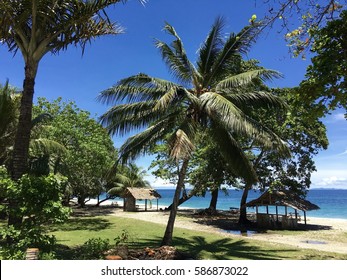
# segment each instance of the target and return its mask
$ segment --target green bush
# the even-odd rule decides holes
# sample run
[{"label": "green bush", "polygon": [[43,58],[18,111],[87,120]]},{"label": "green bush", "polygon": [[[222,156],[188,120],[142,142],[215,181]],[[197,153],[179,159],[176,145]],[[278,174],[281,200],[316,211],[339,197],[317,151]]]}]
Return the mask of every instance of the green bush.
[{"label": "green bush", "polygon": [[97,260],[104,259],[104,252],[110,249],[110,244],[108,239],[94,238],[92,238],[85,242],[82,246],[80,250],[80,254],[79,258],[85,260]]},{"label": "green bush", "polygon": [[9,226],[0,229],[0,235],[3,240],[12,239],[12,245],[3,248],[3,258],[14,259],[22,259],[26,249],[32,247],[39,248],[41,252],[50,252],[56,243],[55,237],[47,235],[47,226],[52,224],[61,223],[67,220],[70,213],[70,209],[62,205],[63,193],[67,183],[66,179],[52,174],[38,177],[26,175],[16,182],[11,179],[4,167],[0,167],[0,190],[5,198],[9,201],[15,201],[15,207],[10,207],[6,204],[2,206],[8,215],[13,214],[22,218],[22,223],[17,227]]}]

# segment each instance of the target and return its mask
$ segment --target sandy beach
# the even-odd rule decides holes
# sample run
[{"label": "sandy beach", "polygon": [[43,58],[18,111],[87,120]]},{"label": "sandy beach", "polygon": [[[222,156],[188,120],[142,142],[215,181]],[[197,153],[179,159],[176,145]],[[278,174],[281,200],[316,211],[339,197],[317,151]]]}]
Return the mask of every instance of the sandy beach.
[{"label": "sandy beach", "polygon": [[[278,243],[293,246],[298,248],[313,249],[329,252],[333,252],[347,254],[347,220],[343,219],[335,219],[307,217],[307,225],[305,229],[291,233],[287,231],[274,231],[258,233],[252,231],[242,235],[239,230],[233,230],[232,226],[237,219],[237,215],[225,215],[214,217],[208,217],[195,214],[199,211],[192,209],[180,208],[175,223],[175,227],[208,232],[212,232],[219,235],[227,237],[249,238],[266,242]],[[110,211],[110,215],[146,221],[166,225],[169,215],[169,211],[156,211],[156,206],[146,212],[141,206],[138,212],[124,212],[121,207],[123,205],[119,205]],[[91,205],[95,204],[96,200],[92,200],[87,204]],[[101,205],[110,206],[111,202],[106,202]],[[159,209],[166,207],[159,205]]]}]

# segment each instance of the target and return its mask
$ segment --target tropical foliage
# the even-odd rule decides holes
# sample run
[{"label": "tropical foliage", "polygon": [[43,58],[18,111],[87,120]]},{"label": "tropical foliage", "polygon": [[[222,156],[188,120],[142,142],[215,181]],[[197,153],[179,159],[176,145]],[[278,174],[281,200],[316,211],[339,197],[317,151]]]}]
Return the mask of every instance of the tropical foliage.
[{"label": "tropical foliage", "polygon": [[184,181],[184,176],[187,170],[189,159],[193,154],[197,137],[201,131],[206,132],[213,141],[233,172],[248,182],[256,183],[257,179],[255,171],[236,140],[234,135],[241,135],[252,139],[269,149],[275,147],[283,152],[288,150],[276,134],[253,119],[248,114],[257,107],[284,109],[285,106],[281,99],[266,92],[253,90],[252,85],[259,80],[265,81],[281,76],[277,71],[262,69],[241,72],[241,55],[246,54],[254,41],[258,28],[257,24],[249,25],[237,34],[233,33],[226,37],[223,31],[224,23],[222,18],[217,18],[206,39],[199,50],[196,66],[189,60],[181,39],[171,25],[166,24],[164,29],[174,38],[170,45],[157,39],[155,43],[171,73],[178,83],[152,77],[145,74],[140,74],[126,78],[120,81],[113,87],[101,93],[98,100],[111,104],[116,104],[100,118],[111,134],[124,134],[130,131],[145,128],[145,130],[129,138],[120,149],[120,155],[123,160],[135,158],[139,155],[150,151],[151,147],[164,138],[169,134],[170,155],[175,161],[182,161],[174,201],[174,206],[169,219],[167,232],[163,240],[164,245],[171,242],[173,225],[177,209],[177,203]]},{"label": "tropical foliage", "polygon": [[8,167],[11,151],[13,145],[15,133],[17,127],[19,107],[19,100],[20,96],[15,89],[11,87],[7,81],[4,86],[0,86],[0,165],[6,164]]},{"label": "tropical foliage", "polygon": [[5,0],[0,2],[0,42],[8,47],[9,51],[16,53],[19,50],[25,62],[25,77],[21,102],[19,122],[13,153],[13,162],[11,170],[13,179],[18,179],[26,172],[29,147],[32,113],[32,104],[34,93],[34,85],[39,63],[44,56],[48,53],[52,53],[56,54],[63,50],[66,50],[69,45],[80,46],[84,52],[85,47],[92,39],[105,35],[110,35],[119,34],[122,30],[118,25],[110,21],[104,9],[109,6],[122,1],[118,0],[99,0],[89,1],[71,0],[67,1],[31,0]]},{"label": "tropical foliage", "polygon": [[306,75],[307,79],[301,83],[301,92],[299,96],[300,100],[306,103],[317,101],[321,106],[314,111],[321,116],[337,108],[343,108],[347,111],[347,60],[346,56],[347,50],[347,11],[343,11],[338,19],[328,23],[327,26],[313,33],[314,43],[311,50],[315,55],[311,60],[312,64],[308,67]]},{"label": "tropical foliage", "polygon": [[39,98],[37,106],[34,107],[34,115],[49,114],[53,118],[41,133],[44,137],[60,143],[65,147],[66,153],[54,158],[54,162],[51,166],[51,172],[62,174],[68,178],[69,186],[69,191],[67,194],[67,200],[71,194],[79,197],[79,202],[83,207],[86,198],[97,196],[100,192],[104,191],[107,183],[108,172],[116,160],[117,154],[112,141],[105,129],[98,124],[95,119],[91,118],[90,113],[84,110],[79,109],[74,102],[65,103],[59,98],[51,103],[43,98]]},{"label": "tropical foliage", "polygon": [[120,166],[115,170],[110,174],[109,187],[110,187],[107,191],[108,195],[121,197],[126,189],[127,188],[141,188],[150,187],[150,183],[144,179],[146,172],[139,167],[133,163],[129,163],[128,165],[124,165]]},{"label": "tropical foliage", "polygon": [[52,174],[48,176],[40,176],[24,175],[19,181],[13,181],[5,168],[0,167],[0,188],[1,194],[5,197],[7,202],[13,200],[17,202],[15,208],[9,208],[7,204],[2,205],[4,211],[10,216],[10,211],[15,211],[17,215],[24,217],[20,228],[16,228],[12,226],[4,227],[0,230],[1,239],[6,240],[11,240],[11,245],[6,248],[6,258],[22,258],[25,251],[28,247],[38,247],[43,251],[50,251],[55,243],[55,237],[47,234],[47,229],[43,226],[50,224],[62,223],[69,217],[70,209],[62,206],[62,201],[67,182],[65,177],[57,176]]}]

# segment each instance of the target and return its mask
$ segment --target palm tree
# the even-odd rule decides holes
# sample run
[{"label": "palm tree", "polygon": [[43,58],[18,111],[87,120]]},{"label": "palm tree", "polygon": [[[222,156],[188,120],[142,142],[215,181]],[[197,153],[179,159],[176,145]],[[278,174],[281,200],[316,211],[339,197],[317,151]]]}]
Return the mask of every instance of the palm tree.
[{"label": "palm tree", "polygon": [[[133,163],[130,163],[126,165],[117,166],[117,168],[112,168],[110,175],[110,181],[109,185],[112,186],[108,189],[107,194],[111,197],[123,197],[124,193],[127,188],[143,188],[150,187],[149,181],[145,180],[144,177],[146,175],[145,171]],[[124,206],[125,208],[125,203]]]},{"label": "palm tree", "polygon": [[17,127],[19,106],[19,100],[20,96],[17,92],[17,90],[11,87],[7,81],[4,86],[0,86],[0,165],[4,165],[8,162],[10,151],[10,146],[11,148],[15,136],[15,132]]},{"label": "palm tree", "polygon": [[167,134],[171,134],[170,141],[170,156],[180,163],[179,177],[165,234],[162,241],[162,245],[167,245],[171,243],[179,196],[183,186],[189,160],[194,150],[196,139],[201,131],[209,134],[233,172],[248,182],[254,183],[258,180],[256,174],[251,164],[235,139],[234,135],[242,135],[250,138],[268,148],[287,149],[277,135],[250,117],[249,113],[256,108],[269,108],[284,109],[285,105],[282,100],[266,92],[254,91],[252,87],[253,83],[260,80],[264,81],[281,76],[277,71],[262,69],[242,72],[240,66],[243,54],[247,53],[253,42],[259,26],[254,23],[237,34],[232,33],[225,39],[223,31],[224,21],[219,16],[214,23],[205,41],[199,50],[196,67],[189,61],[181,39],[171,25],[165,24],[165,30],[175,38],[170,45],[160,40],[156,40],[156,46],[159,50],[170,71],[176,79],[177,83],[149,76],[145,74],[140,74],[126,78],[120,81],[113,87],[102,92],[99,97],[100,102],[116,104],[101,116],[101,121],[108,129],[111,134],[124,134],[134,130],[145,129],[128,139],[120,149],[120,155],[123,160],[133,159],[142,154],[148,152],[155,143],[164,139]]},{"label": "palm tree", "polygon": [[[21,94],[14,88],[9,85],[7,80],[4,86],[0,86],[0,161],[0,165],[5,165],[8,167],[12,157],[15,134],[18,125],[19,107]],[[46,138],[42,138],[41,134],[45,127],[46,120],[50,120],[52,117],[48,114],[40,114],[31,121],[31,127],[32,131],[29,146],[29,163],[30,167],[29,170],[32,174],[40,171],[32,167],[41,165],[40,166],[47,170],[49,168],[48,163],[43,166],[43,159],[49,159],[53,154],[62,155],[66,150],[64,146],[57,142]]]},{"label": "palm tree", "polygon": [[[40,61],[48,53],[58,54],[59,51],[66,50],[69,45],[81,46],[83,52],[87,43],[89,43],[94,38],[110,34],[114,35],[123,32],[120,27],[110,21],[104,9],[113,4],[120,2],[126,2],[119,0],[91,0],[87,1],[79,0],[68,0],[64,1],[50,0],[2,0],[0,3],[0,42],[8,47],[9,51],[16,53],[19,50],[25,62],[25,76],[23,84],[23,92],[21,100],[20,113],[18,127],[15,139],[11,171],[11,175],[14,180],[18,179],[26,172],[28,164],[28,157],[31,127],[32,109],[35,80]],[[22,222],[14,217],[10,217],[9,224],[19,224]]]}]

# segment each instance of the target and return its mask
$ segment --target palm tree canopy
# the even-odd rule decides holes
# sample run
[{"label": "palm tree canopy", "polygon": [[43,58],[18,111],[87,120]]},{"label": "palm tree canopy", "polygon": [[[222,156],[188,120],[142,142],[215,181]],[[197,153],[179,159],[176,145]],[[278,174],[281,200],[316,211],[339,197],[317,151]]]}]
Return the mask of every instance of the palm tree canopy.
[{"label": "palm tree canopy", "polygon": [[25,60],[32,59],[37,62],[48,52],[57,53],[61,50],[65,50],[70,44],[81,46],[83,51],[88,42],[97,37],[108,34],[120,34],[123,30],[118,24],[111,22],[104,9],[113,4],[126,1],[116,0],[29,0],[2,0],[0,4],[0,38],[2,43],[7,45],[10,51],[16,52],[19,48]]},{"label": "palm tree canopy", "polygon": [[260,91],[258,85],[264,82],[282,76],[276,71],[262,68],[244,71],[242,67],[242,55],[247,52],[255,40],[259,25],[255,24],[246,27],[237,34],[232,33],[226,38],[223,32],[224,22],[222,18],[217,18],[199,52],[196,66],[189,60],[181,39],[171,25],[166,24],[164,30],[174,37],[170,45],[157,39],[155,45],[159,50],[164,61],[177,82],[172,82],[149,76],[141,73],[119,81],[116,85],[102,92],[98,98],[101,102],[115,105],[101,116],[101,121],[108,129],[111,134],[123,134],[144,129],[127,140],[120,149],[121,157],[126,160],[135,158],[140,154],[148,152],[152,145],[170,135],[169,140],[172,157],[177,160],[189,158],[194,150],[194,143],[201,130],[211,134],[211,138],[217,143],[221,153],[230,164],[234,172],[250,182],[255,182],[257,178],[252,166],[234,137],[236,135],[250,138],[268,148],[276,148],[283,154],[288,154],[288,149],[275,133],[250,117],[250,113],[256,109],[262,108],[282,111],[286,109],[286,104],[279,98],[265,91]]},{"label": "palm tree canopy", "polygon": [[130,164],[121,166],[116,169],[112,168],[112,174],[110,174],[111,179],[113,187],[110,188],[107,193],[112,196],[122,196],[124,192],[127,188],[141,188],[150,187],[150,183],[144,179],[145,171],[133,163],[128,163]]}]

